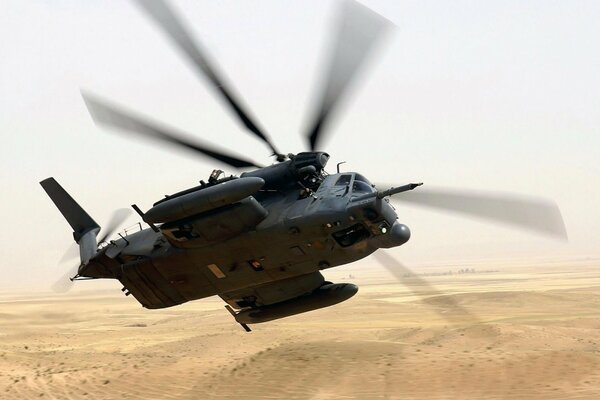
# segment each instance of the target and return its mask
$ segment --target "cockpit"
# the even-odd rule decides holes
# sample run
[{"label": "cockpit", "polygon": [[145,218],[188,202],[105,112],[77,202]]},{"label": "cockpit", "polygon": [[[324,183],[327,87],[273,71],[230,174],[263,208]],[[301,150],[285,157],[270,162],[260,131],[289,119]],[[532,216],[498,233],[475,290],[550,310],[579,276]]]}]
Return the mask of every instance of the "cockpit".
[{"label": "cockpit", "polygon": [[354,180],[352,186],[352,195],[354,196],[367,193],[371,193],[375,190],[369,180],[360,174],[356,173],[354,175]]},{"label": "cockpit", "polygon": [[334,192],[336,196],[347,196],[354,197],[361,196],[368,193],[373,193],[375,189],[369,180],[362,175],[357,173],[345,173],[333,177],[335,180],[333,184],[330,188],[332,195]]},{"label": "cockpit", "polygon": [[353,197],[365,194],[374,192],[374,188],[368,179],[362,175],[357,173],[349,173],[345,174],[341,174],[334,183],[336,187],[345,187],[344,195],[350,194]]},{"label": "cockpit", "polygon": [[397,222],[397,216],[394,209],[387,200],[377,196],[377,190],[366,177],[358,173],[347,172],[327,176],[313,198],[320,201],[312,200],[314,215],[325,219],[321,222],[326,229],[332,229],[331,235],[340,247],[344,248],[368,241],[374,247],[388,248],[401,245],[407,241],[410,236],[410,232],[407,227]]}]

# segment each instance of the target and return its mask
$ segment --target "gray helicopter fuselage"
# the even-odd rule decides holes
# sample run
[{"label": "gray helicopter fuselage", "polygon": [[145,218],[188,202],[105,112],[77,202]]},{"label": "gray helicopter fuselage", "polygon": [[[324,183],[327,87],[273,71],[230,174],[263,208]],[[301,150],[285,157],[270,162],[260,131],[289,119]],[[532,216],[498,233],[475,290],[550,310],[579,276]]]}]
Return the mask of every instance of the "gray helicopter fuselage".
[{"label": "gray helicopter fuselage", "polygon": [[[269,189],[269,185],[236,204],[160,225],[160,232],[145,229],[111,242],[87,265],[79,272],[82,276],[116,278],[147,308],[161,308],[204,297],[219,295],[235,308],[267,305],[301,295],[314,288],[317,271],[353,262],[366,257],[379,248],[397,246],[407,241],[410,233],[406,227],[397,222],[397,215],[387,200],[376,197],[375,190],[365,178],[355,173],[325,175],[315,192],[296,186],[281,190]],[[306,275],[305,286],[301,279],[293,279],[293,285],[278,285],[281,296],[271,291],[260,293],[252,288]],[[246,173],[239,180],[257,175]]]}]

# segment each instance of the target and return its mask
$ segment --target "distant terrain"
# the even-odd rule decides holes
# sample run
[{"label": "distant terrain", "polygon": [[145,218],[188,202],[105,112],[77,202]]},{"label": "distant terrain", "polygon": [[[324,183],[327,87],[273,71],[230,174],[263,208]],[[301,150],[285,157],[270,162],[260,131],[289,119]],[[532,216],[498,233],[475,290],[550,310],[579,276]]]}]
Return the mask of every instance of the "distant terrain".
[{"label": "distant terrain", "polygon": [[[443,274],[452,268],[422,271],[404,281],[408,287],[374,272],[356,273],[346,280],[360,284],[360,291],[353,299],[336,306],[265,324],[253,325],[252,333],[245,333],[230,317],[219,298],[206,299],[163,310],[145,310],[133,299],[122,295],[117,285],[113,291],[81,292],[66,295],[46,294],[0,293],[0,399],[419,399],[600,399],[600,262],[531,267],[477,266],[482,273]],[[419,285],[424,278],[433,286]]]}]

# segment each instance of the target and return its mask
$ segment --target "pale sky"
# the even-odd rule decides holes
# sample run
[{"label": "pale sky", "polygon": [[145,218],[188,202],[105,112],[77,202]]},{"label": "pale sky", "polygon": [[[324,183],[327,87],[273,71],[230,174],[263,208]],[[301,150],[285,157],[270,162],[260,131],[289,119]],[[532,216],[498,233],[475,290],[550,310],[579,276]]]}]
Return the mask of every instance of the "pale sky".
[{"label": "pale sky", "polygon": [[[330,172],[338,161],[347,161],[343,168],[361,172],[372,180],[402,184],[410,182],[517,193],[556,200],[562,211],[570,239],[568,244],[506,228],[406,206],[398,208],[399,220],[412,228],[412,239],[392,254],[412,267],[483,259],[498,260],[600,258],[600,14],[599,1],[429,1],[367,0],[361,2],[394,22],[397,27],[339,115],[322,149],[331,153]],[[3,1],[0,16],[0,123],[2,137],[0,175],[3,228],[0,232],[0,288],[46,287],[56,280],[68,266],[56,264],[72,241],[71,230],[37,182],[53,175],[102,226],[114,210],[136,202],[144,210],[165,194],[191,187],[221,165],[167,146],[126,138],[94,126],[78,91],[83,88],[266,164],[270,162],[267,148],[244,131],[223,104],[140,10],[128,1],[13,1]],[[297,152],[307,149],[301,137],[331,34],[337,1],[223,0],[219,1],[174,1],[174,6],[228,76],[246,104],[283,152]],[[371,268],[367,260],[351,268]],[[133,215],[125,226],[137,222]]]}]

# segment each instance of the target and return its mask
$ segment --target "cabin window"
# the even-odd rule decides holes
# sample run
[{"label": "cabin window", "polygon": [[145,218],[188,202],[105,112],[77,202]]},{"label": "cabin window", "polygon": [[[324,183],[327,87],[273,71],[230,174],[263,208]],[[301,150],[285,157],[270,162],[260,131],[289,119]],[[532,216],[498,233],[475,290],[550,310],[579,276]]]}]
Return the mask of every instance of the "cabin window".
[{"label": "cabin window", "polygon": [[341,247],[347,247],[352,245],[360,241],[367,239],[370,235],[369,231],[361,224],[356,224],[348,228],[332,234],[334,238]]}]

